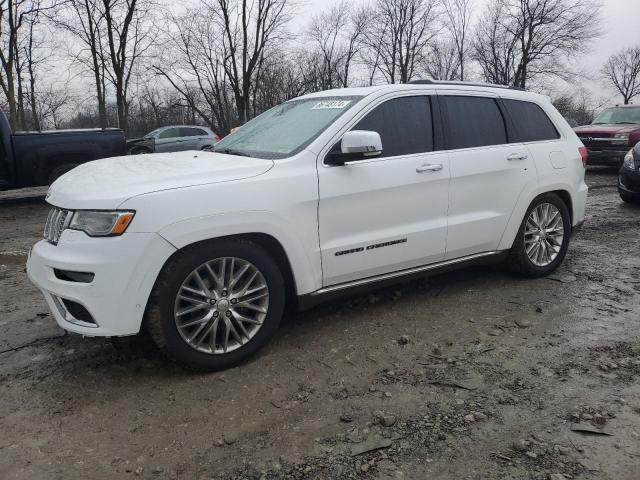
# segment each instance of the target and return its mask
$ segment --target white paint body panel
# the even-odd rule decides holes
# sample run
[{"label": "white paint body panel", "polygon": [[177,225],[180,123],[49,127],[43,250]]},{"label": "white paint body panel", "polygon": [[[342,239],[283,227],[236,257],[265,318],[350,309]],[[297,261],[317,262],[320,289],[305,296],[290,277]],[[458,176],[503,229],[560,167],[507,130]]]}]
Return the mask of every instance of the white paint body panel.
[{"label": "white paint body panel", "polygon": [[[27,267],[29,277],[44,293],[57,321],[66,329],[87,335],[130,335],[139,330],[147,300],[161,267],[174,252],[193,243],[225,236],[258,233],[271,236],[282,245],[292,269],[297,295],[309,294],[340,283],[488,251],[509,249],[531,200],[541,193],[560,189],[570,195],[574,225],[583,221],[587,191],[578,150],[582,143],[544,96],[502,89],[470,86],[395,85],[319,92],[308,97],[363,95],[362,99],[324,131],[301,152],[289,158],[275,161],[201,152],[184,152],[124,157],[96,161],[79,166],[53,183],[47,202],[65,209],[134,209],[136,214],[126,233],[120,237],[92,238],[80,232],[65,230],[57,247],[42,241],[33,248]],[[562,136],[561,140],[374,159],[337,167],[325,167],[322,160],[331,147],[369,110],[386,99],[415,94],[435,95],[451,93],[499,96],[537,102],[553,120]],[[97,320],[98,329],[68,324],[55,310],[52,294],[83,304]],[[95,280],[88,285],[55,279],[53,268],[95,272]],[[443,169],[419,173],[415,169],[428,164],[441,164]],[[361,254],[335,256],[337,252],[365,246]],[[403,239],[407,242],[366,250],[367,246]],[[527,160],[509,161],[506,157],[513,153],[527,154]]]}]

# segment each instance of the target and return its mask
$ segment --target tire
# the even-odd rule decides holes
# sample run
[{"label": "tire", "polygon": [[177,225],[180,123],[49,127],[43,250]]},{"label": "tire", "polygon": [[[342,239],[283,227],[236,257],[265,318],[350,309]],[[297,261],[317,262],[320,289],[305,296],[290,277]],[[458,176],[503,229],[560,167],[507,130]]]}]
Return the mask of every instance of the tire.
[{"label": "tire", "polygon": [[[510,270],[520,275],[531,278],[536,278],[548,275],[557,269],[564,259],[570,242],[571,232],[571,218],[566,204],[557,194],[547,193],[536,198],[529,207],[524,217],[508,256],[507,265]],[[549,239],[546,244],[552,247],[539,247],[536,253],[544,256],[537,264],[527,253],[527,246],[531,247],[532,243],[538,243],[534,239],[540,237],[536,235],[526,234],[528,222],[532,213],[540,207],[544,209],[546,205],[554,206],[561,218],[563,231],[561,244],[556,252],[557,233],[548,236]],[[549,253],[549,257],[544,257],[545,249]],[[546,231],[551,229],[545,229],[545,237],[547,237]],[[551,258],[554,252],[556,257]],[[537,256],[532,250],[532,255]]]},{"label": "tire", "polygon": [[49,176],[48,185],[50,185],[56,181],[60,177],[71,170],[79,164],[66,164],[57,167],[52,170]]},{"label": "tire", "polygon": [[[175,254],[162,269],[151,294],[145,318],[147,328],[156,345],[167,355],[187,369],[198,371],[216,371],[232,367],[242,362],[254,354],[269,341],[276,331],[283,315],[285,304],[285,283],[281,272],[273,258],[259,245],[243,239],[225,239],[200,243]],[[246,267],[246,273],[240,276],[235,286],[229,281],[224,283],[228,288],[227,296],[215,282],[213,274],[221,278],[228,278],[225,274],[220,275],[223,263],[225,271],[238,273]],[[242,298],[257,297],[266,291],[267,295],[250,302],[243,302]],[[239,317],[251,319],[253,323],[240,322]],[[202,304],[214,301],[217,295],[218,300],[215,306]],[[240,290],[245,290],[244,296],[233,296]],[[233,325],[236,335],[228,327],[229,322]],[[198,281],[194,271],[198,272],[202,282]],[[203,287],[211,294],[205,297]],[[188,312],[192,307],[198,307],[194,312]],[[258,273],[251,280],[255,268]],[[229,334],[225,343],[225,334],[228,330]],[[193,326],[188,326],[193,322],[200,322]],[[194,333],[200,327],[200,333]],[[192,334],[194,339],[189,343]]]}]

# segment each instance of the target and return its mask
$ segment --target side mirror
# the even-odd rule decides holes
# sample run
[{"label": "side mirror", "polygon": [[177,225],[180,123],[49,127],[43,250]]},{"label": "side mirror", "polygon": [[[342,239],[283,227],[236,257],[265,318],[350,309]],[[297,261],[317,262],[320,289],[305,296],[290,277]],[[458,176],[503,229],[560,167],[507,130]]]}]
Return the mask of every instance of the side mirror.
[{"label": "side mirror", "polygon": [[327,158],[326,163],[330,165],[338,166],[343,165],[348,161],[355,160],[359,160],[364,158],[378,156],[383,152],[380,134],[374,131],[354,130],[346,133],[343,137],[340,143],[340,152],[330,153]]}]

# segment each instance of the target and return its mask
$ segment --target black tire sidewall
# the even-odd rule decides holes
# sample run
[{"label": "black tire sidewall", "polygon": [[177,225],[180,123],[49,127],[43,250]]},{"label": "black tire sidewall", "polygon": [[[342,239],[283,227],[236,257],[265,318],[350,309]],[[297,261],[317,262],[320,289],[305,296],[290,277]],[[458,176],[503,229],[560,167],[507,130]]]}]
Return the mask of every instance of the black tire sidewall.
[{"label": "black tire sidewall", "polygon": [[[165,267],[158,282],[154,303],[160,314],[160,322],[165,343],[164,348],[170,356],[189,368],[201,371],[212,371],[224,369],[238,364],[253,355],[270,340],[277,330],[284,310],[285,300],[285,284],[281,273],[276,263],[266,251],[252,242],[237,240],[205,243],[180,254]],[[221,257],[236,257],[249,261],[258,268],[264,277],[269,290],[269,307],[262,326],[253,338],[243,346],[229,353],[213,355],[197,351],[186,343],[181,336],[174,321],[174,302],[179,289],[186,277],[196,268],[206,262]]]},{"label": "black tire sidewall", "polygon": [[[557,194],[549,193],[540,196],[534,200],[527,210],[515,240],[513,248],[518,259],[520,273],[533,277],[541,277],[549,274],[556,270],[563,261],[565,257],[570,243],[572,228],[571,217],[567,205]],[[552,263],[543,267],[534,264],[530,259],[526,252],[524,240],[526,225],[530,213],[542,203],[548,203],[554,205],[559,211],[562,217],[564,228],[564,239],[559,253]]]}]

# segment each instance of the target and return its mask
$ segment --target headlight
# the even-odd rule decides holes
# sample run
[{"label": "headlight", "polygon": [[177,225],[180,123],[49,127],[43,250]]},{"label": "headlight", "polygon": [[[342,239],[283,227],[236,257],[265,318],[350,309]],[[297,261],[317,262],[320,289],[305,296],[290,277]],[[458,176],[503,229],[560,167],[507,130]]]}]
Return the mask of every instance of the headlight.
[{"label": "headlight", "polygon": [[612,137],[612,142],[617,143],[624,144],[628,144],[629,140],[629,134],[617,134]]},{"label": "headlight", "polygon": [[75,212],[68,228],[82,231],[91,236],[108,236],[121,235],[126,230],[134,216],[134,212],[126,211],[115,211],[111,212],[105,211],[81,211]]},{"label": "headlight", "polygon": [[633,152],[633,150],[630,150],[626,155],[624,159],[623,166],[625,168],[636,171],[635,170],[635,162]]}]

